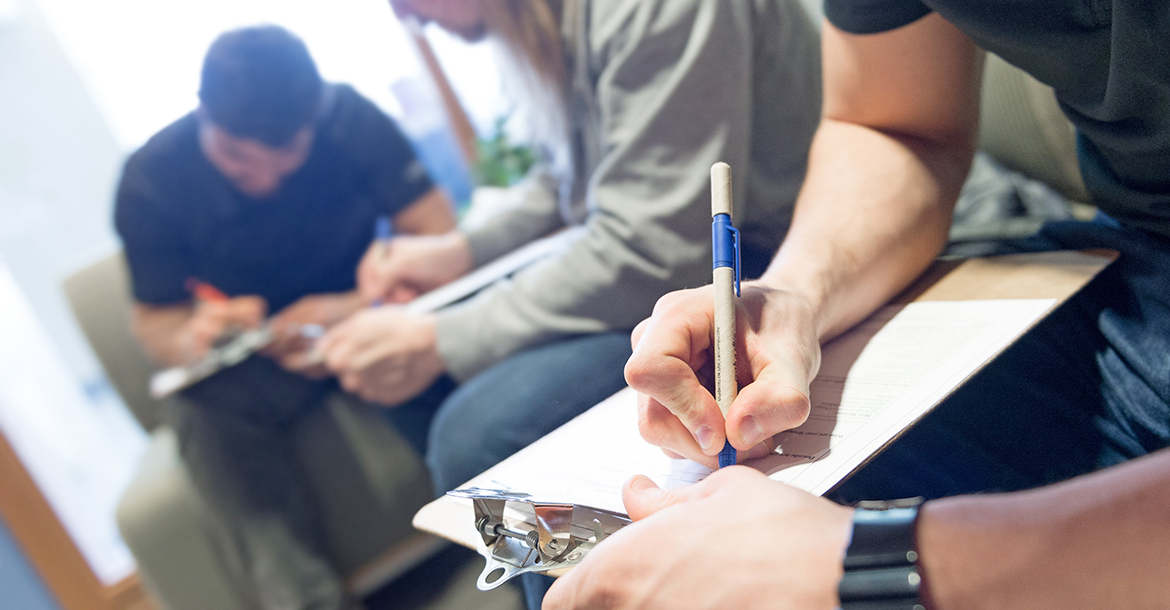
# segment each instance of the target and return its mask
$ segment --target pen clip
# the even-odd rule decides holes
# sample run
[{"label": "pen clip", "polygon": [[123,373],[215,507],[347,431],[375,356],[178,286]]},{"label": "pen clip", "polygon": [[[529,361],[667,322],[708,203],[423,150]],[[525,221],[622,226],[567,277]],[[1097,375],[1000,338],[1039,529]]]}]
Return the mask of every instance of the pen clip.
[{"label": "pen clip", "polygon": [[723,213],[712,216],[712,243],[713,269],[724,267],[731,267],[734,271],[735,296],[740,296],[741,272],[741,238],[740,233],[731,223],[730,215]]},{"label": "pen clip", "polygon": [[732,236],[732,245],[734,252],[735,289],[736,298],[740,296],[741,272],[742,265],[741,256],[741,241],[740,232],[733,226],[728,226]]}]

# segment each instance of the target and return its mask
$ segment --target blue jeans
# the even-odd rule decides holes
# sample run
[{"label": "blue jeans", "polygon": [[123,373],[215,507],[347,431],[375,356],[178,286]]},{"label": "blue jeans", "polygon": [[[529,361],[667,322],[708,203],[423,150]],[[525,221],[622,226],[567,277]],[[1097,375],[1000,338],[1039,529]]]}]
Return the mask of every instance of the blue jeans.
[{"label": "blue jeans", "polygon": [[[625,386],[623,368],[631,353],[629,332],[592,334],[568,339],[527,350],[504,360],[456,388],[449,380],[440,380],[426,395],[399,408],[386,410],[387,415],[427,461],[437,496],[453,489],[547,434]],[[436,392],[451,392],[439,405],[430,399]]]},{"label": "blue jeans", "polygon": [[1016,251],[1104,248],[1120,251],[1119,259],[1086,287],[1013,345],[897,442],[829,495],[840,502],[920,496],[932,498],[975,492],[1021,490],[1065,480],[1170,446],[1170,243],[1165,238],[1120,226],[1105,216],[1093,222],[1059,222],[1046,225],[1039,235],[1008,249]]}]

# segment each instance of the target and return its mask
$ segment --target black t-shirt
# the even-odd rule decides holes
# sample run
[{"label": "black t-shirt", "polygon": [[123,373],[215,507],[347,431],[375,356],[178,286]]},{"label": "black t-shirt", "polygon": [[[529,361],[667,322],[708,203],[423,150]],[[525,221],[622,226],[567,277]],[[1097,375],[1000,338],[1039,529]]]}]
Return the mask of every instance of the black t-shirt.
[{"label": "black t-shirt", "polygon": [[334,84],[332,106],[318,127],[311,151],[302,167],[284,179],[277,194],[262,200],[251,199],[237,190],[204,156],[198,142],[198,122],[191,113],[159,132],[127,160],[117,195],[114,220],[124,246],[132,277],[134,298],[145,304],[166,305],[191,300],[185,285],[188,278],[200,278],[232,296],[259,295],[266,299],[273,313],[306,295],[353,290],[357,264],[372,239],[377,217],[396,214],[434,186],[401,132],[383,112],[348,86]]},{"label": "black t-shirt", "polygon": [[900,27],[935,11],[971,37],[981,47],[996,54],[1054,88],[1061,107],[1077,128],[1078,155],[1083,178],[1097,206],[1123,223],[1170,237],[1170,2],[1158,0],[825,0],[825,16],[838,28],[854,34],[876,33]]}]

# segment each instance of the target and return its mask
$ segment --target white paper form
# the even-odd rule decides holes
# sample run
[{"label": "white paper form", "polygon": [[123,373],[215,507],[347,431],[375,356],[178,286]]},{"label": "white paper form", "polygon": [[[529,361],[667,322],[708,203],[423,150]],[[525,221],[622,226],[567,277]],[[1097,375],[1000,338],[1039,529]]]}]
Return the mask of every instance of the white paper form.
[{"label": "white paper form", "polygon": [[470,296],[482,289],[538,261],[568,249],[574,242],[585,234],[585,228],[578,226],[565,229],[554,234],[529,243],[449,283],[417,297],[406,305],[407,311],[413,314],[420,315],[436,311]]},{"label": "white paper form", "polygon": [[988,361],[1019,337],[1057,303],[1054,299],[927,302],[883,308],[854,329],[824,347],[821,370],[811,385],[811,413],[804,425],[776,436],[777,448],[774,453],[750,464],[769,476],[819,495],[827,492],[902,431],[917,421]]},{"label": "white paper form", "polygon": [[620,493],[622,484],[634,474],[645,474],[661,486],[675,487],[697,482],[712,471],[690,460],[673,460],[666,457],[660,449],[644,441],[638,432],[636,395],[632,389],[625,388],[473,480],[467,486],[522,492],[539,502],[569,503],[625,513]]},{"label": "white paper form", "polygon": [[[1056,304],[1054,299],[1021,300],[921,302],[883,308],[857,327],[823,347],[822,367],[811,387],[812,409],[807,423],[777,436],[777,452],[748,463],[773,478],[817,494],[824,494],[907,427],[915,422],[972,374],[1022,334]],[[698,482],[711,470],[688,460],[672,460],[640,438],[637,428],[636,395],[628,387],[472,481],[469,485],[528,493],[532,500],[578,504],[624,513],[620,495],[622,483],[635,474],[645,474],[661,486],[674,487]]]}]

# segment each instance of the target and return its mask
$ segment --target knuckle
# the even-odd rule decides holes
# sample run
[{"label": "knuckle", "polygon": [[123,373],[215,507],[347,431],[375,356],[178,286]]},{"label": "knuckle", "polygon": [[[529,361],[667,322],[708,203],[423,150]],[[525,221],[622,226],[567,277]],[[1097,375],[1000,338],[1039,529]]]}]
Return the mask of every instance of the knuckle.
[{"label": "knuckle", "polygon": [[703,420],[705,413],[702,401],[693,396],[683,395],[677,395],[675,400],[662,404],[665,408],[685,425],[690,428]]},{"label": "knuckle", "polygon": [[794,428],[804,423],[810,414],[811,404],[807,394],[792,388],[777,388],[774,395],[774,399],[763,404],[759,404],[753,411],[767,432],[776,433]]},{"label": "knuckle", "polygon": [[653,358],[643,354],[635,352],[627,362],[624,370],[625,378],[628,384],[636,390],[646,387],[652,384],[657,375],[656,370],[652,363]]},{"label": "knuckle", "polygon": [[646,318],[637,324],[631,333],[631,347],[636,349],[647,327],[650,322],[650,318]]},{"label": "knuckle", "polygon": [[674,292],[670,292],[664,295],[657,300],[653,309],[653,314],[656,316],[663,312],[668,311],[682,299],[683,291],[676,291]]},{"label": "knuckle", "polygon": [[789,388],[779,392],[779,415],[794,427],[804,423],[810,414],[811,404],[809,396],[805,393],[794,389]]}]

